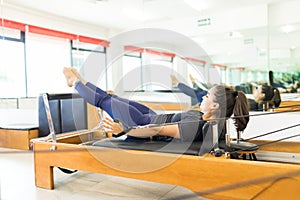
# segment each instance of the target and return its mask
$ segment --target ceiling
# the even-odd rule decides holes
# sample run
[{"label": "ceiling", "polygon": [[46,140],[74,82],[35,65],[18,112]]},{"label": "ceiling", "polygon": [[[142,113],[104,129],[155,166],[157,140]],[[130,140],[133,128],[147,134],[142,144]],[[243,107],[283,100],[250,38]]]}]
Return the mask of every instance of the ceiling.
[{"label": "ceiling", "polygon": [[[5,4],[9,4],[23,7],[68,18],[77,20],[82,22],[104,27],[111,29],[119,29],[121,30],[140,25],[164,21],[181,20],[184,18],[196,17],[200,15],[205,15],[216,12],[254,5],[278,2],[281,0],[228,0],[224,1],[216,0],[138,0],[29,0],[2,0]],[[185,2],[198,2],[197,5],[189,4]],[[191,7],[195,5],[198,7]]]},{"label": "ceiling", "polygon": [[[279,29],[283,23],[279,23],[280,19],[270,22],[270,15],[269,8],[275,5],[273,10],[277,11],[276,5],[289,2],[289,0],[188,0],[29,0],[1,0],[1,5],[7,5],[32,11],[56,16],[67,19],[74,20],[81,23],[103,28],[107,31],[107,38],[124,31],[145,27],[162,28],[170,29],[183,34],[192,39],[202,46],[213,59],[216,62],[233,67],[244,67],[261,68],[266,67],[266,65],[286,70],[282,67],[297,69],[300,63],[300,50],[298,55],[298,46],[300,49],[300,17],[298,22],[294,20],[292,25],[297,29],[288,34],[283,32]],[[211,24],[207,26],[199,26],[199,20],[204,20],[210,18]],[[255,53],[254,57],[247,54]],[[268,57],[266,52],[271,52]],[[275,24],[268,26],[269,23]]]}]

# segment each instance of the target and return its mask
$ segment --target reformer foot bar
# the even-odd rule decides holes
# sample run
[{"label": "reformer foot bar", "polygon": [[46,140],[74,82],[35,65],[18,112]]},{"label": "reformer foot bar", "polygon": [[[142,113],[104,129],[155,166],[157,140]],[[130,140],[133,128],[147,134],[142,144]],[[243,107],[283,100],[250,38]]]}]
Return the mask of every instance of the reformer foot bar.
[{"label": "reformer foot bar", "polygon": [[124,148],[115,148],[101,144],[100,146],[96,146],[72,144],[77,138],[90,133],[84,131],[79,133],[69,134],[65,137],[61,134],[56,139],[56,144],[50,141],[36,140],[33,141],[35,177],[35,182],[37,187],[49,189],[54,189],[53,167],[60,167],[124,177],[182,186],[189,189],[202,196],[212,199],[293,199],[299,195],[300,183],[300,165],[269,162],[228,159],[224,156],[216,157],[210,154],[198,155],[197,144],[192,144],[192,153],[184,154],[186,152],[172,152],[172,148],[164,152],[155,150],[147,151],[139,149],[132,150]]}]

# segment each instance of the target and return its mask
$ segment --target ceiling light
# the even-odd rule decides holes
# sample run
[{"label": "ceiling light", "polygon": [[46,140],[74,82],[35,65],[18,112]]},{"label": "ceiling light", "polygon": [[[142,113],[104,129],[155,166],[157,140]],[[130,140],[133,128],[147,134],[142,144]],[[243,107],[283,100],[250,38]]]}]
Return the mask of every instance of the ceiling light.
[{"label": "ceiling light", "polygon": [[290,25],[285,25],[281,27],[280,26],[280,30],[285,33],[289,33],[295,31],[296,29],[294,26]]},{"label": "ceiling light", "polygon": [[95,0],[96,3],[103,3],[108,2],[108,0]]},{"label": "ceiling light", "polygon": [[108,7],[106,6],[111,6],[112,5],[110,1],[108,0],[95,0],[92,2],[98,6],[104,7],[104,6]]},{"label": "ceiling light", "polygon": [[199,10],[197,11],[201,11],[207,9],[209,6],[208,1],[202,0],[184,0],[184,2],[194,9]]}]

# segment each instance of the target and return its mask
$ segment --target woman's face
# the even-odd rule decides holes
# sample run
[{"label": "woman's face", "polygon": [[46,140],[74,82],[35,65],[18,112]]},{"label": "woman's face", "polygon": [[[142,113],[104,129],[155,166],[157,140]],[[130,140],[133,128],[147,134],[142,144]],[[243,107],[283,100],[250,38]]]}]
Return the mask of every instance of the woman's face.
[{"label": "woman's face", "polygon": [[260,102],[264,99],[265,95],[266,94],[262,93],[262,86],[261,85],[257,87],[258,88],[254,90],[253,95],[254,99],[256,102]]},{"label": "woman's face", "polygon": [[201,112],[206,113],[211,113],[214,108],[215,110],[217,106],[218,108],[218,103],[214,102],[215,96],[214,96],[216,88],[214,87],[212,88],[208,91],[207,95],[203,96],[202,99],[203,99],[200,105]]}]

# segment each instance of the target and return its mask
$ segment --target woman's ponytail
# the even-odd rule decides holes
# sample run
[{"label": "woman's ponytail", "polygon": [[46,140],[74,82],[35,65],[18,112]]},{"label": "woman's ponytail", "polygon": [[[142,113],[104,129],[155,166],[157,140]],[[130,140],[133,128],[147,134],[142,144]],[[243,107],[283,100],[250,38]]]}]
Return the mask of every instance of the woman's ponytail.
[{"label": "woman's ponytail", "polygon": [[[242,131],[246,128],[249,121],[249,109],[248,102],[247,98],[243,92],[239,91],[237,91],[236,99],[233,111],[234,116],[235,116],[234,120],[234,124],[236,128],[237,131]],[[234,93],[233,95],[235,95]]]}]

